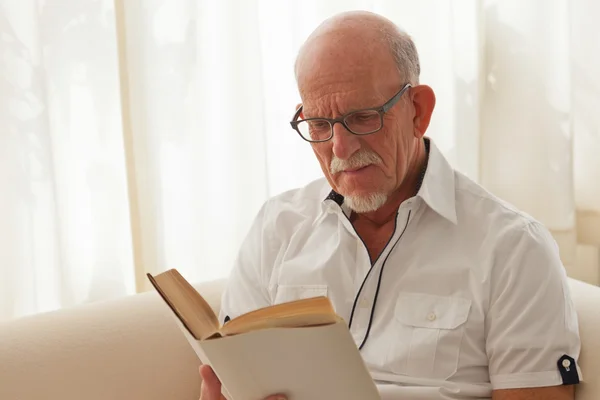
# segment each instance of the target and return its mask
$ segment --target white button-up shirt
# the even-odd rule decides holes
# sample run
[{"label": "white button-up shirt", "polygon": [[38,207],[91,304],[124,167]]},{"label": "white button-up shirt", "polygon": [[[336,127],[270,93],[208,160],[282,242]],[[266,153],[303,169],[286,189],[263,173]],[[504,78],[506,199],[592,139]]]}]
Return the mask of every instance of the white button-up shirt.
[{"label": "white button-up shirt", "polygon": [[343,197],[333,192],[325,179],[317,180],[302,188],[286,192],[268,200],[261,209],[241,249],[222,299],[221,319],[236,316],[264,306],[313,296],[328,295],[338,315],[345,319],[366,364],[385,399],[455,399],[490,398],[492,389],[535,387],[560,385],[582,377],[577,362],[580,349],[577,318],[556,244],[547,230],[536,220],[499,199],[451,167],[431,140],[428,167],[417,195],[403,202],[397,212],[395,232],[381,254],[372,265],[367,250],[348,218],[350,211],[343,205]]}]

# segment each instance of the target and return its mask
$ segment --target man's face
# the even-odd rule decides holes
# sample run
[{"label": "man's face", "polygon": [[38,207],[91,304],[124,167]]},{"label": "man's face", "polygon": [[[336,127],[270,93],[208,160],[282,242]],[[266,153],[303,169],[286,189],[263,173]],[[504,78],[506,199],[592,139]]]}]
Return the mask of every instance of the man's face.
[{"label": "man's face", "polygon": [[[339,123],[335,125],[333,138],[327,142],[311,144],[325,176],[334,190],[345,196],[348,204],[358,212],[374,211],[383,205],[390,194],[399,188],[406,175],[414,144],[413,124],[411,115],[414,111],[410,102],[410,94],[407,90],[402,97],[384,116],[382,129],[374,134],[363,136],[353,135]],[[303,114],[300,118],[319,117],[336,118],[352,111],[381,106],[402,88],[404,84],[387,49],[383,49],[383,54],[377,54],[376,49],[364,54],[348,54],[348,50],[338,57],[320,57],[319,62],[307,66],[307,70],[299,74],[299,86],[303,101]],[[343,58],[350,58],[352,62],[344,62]]]}]

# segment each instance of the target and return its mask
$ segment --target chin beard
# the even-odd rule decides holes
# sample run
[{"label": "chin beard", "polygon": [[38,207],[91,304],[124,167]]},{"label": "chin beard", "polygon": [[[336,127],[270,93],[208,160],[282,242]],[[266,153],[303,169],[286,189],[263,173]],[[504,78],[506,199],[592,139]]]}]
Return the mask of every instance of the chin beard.
[{"label": "chin beard", "polygon": [[364,213],[376,211],[380,208],[386,203],[387,199],[387,195],[382,193],[373,193],[368,195],[360,196],[344,196],[344,203],[353,211],[357,213]]}]

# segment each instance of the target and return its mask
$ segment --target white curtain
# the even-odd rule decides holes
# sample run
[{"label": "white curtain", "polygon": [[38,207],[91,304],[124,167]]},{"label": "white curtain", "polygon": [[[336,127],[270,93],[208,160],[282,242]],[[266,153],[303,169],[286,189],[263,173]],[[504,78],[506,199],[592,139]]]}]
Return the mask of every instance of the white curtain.
[{"label": "white curtain", "polygon": [[562,259],[572,277],[598,284],[598,255],[600,240],[600,117],[598,111],[600,104],[600,44],[597,32],[597,21],[600,16],[600,3],[592,0],[552,0],[523,2],[524,1],[487,1],[484,9],[485,75],[484,100],[481,104],[480,159],[480,180],[490,190],[544,222],[551,230],[560,247]]},{"label": "white curtain", "polygon": [[0,8],[0,320],[130,293],[134,290],[131,238],[119,98],[119,81],[114,12],[111,2],[71,0],[45,2],[32,0],[1,0]]},{"label": "white curtain", "polygon": [[594,0],[485,0],[369,0],[306,1],[259,0],[0,0],[0,320],[148,290],[144,273],[175,267],[193,282],[226,276],[256,211],[267,197],[309,182],[321,174],[310,148],[290,129],[288,123],[299,100],[293,76],[294,57],[303,40],[325,18],[343,10],[364,9],[384,14],[412,34],[421,54],[422,81],[435,89],[439,101],[429,132],[455,167],[543,222],[554,232],[570,276],[598,284],[600,225],[600,101],[600,44],[594,35],[600,7]]}]

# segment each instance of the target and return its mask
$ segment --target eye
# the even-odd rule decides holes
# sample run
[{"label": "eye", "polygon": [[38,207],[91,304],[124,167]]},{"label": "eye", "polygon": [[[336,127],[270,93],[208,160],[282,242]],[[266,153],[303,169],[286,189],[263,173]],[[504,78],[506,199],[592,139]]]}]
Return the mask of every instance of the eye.
[{"label": "eye", "polygon": [[312,121],[308,121],[309,125],[312,130],[316,130],[329,129],[329,125],[330,126],[328,122],[324,120],[310,120]]},{"label": "eye", "polygon": [[358,112],[350,115],[348,118],[349,119],[356,122],[369,122],[378,119],[379,117],[378,113],[370,111],[368,112],[364,111],[366,112]]},{"label": "eye", "polygon": [[358,111],[348,115],[345,119],[345,122],[348,128],[353,132],[359,134],[364,134],[373,132],[381,129],[381,118],[378,112],[373,110],[366,110],[362,111]]}]

